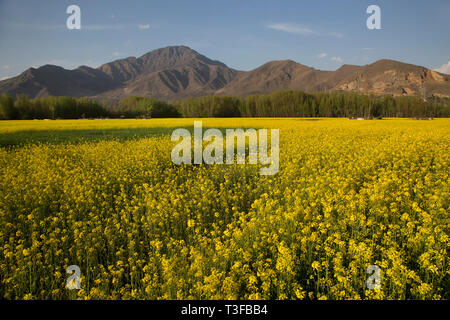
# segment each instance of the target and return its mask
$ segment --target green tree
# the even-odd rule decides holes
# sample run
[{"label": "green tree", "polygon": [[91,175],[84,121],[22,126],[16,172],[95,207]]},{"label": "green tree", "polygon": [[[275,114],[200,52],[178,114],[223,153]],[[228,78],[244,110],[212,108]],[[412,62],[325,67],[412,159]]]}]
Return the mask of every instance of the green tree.
[{"label": "green tree", "polygon": [[17,115],[17,111],[14,105],[14,101],[12,97],[8,94],[7,93],[3,93],[0,97],[0,118],[5,120],[9,120],[16,119]]}]

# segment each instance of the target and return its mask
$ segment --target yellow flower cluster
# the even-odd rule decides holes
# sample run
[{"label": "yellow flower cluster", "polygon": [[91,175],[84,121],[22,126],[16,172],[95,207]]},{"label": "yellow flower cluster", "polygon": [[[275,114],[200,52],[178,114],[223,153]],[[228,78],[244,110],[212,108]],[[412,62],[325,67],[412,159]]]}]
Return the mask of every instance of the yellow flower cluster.
[{"label": "yellow flower cluster", "polygon": [[[444,119],[423,122],[410,120],[354,121],[339,119],[322,119],[314,122],[304,119],[202,119],[205,127],[280,128],[280,170],[276,176],[260,176],[259,165],[173,165],[170,156],[173,144],[167,134],[138,139],[54,144],[27,144],[17,147],[0,149],[0,297],[8,299],[450,299],[449,236],[450,227],[449,210],[450,120]],[[14,124],[24,130],[62,130],[80,125],[81,129],[118,128],[124,126],[170,128],[193,125],[193,119],[153,120],[123,120],[6,122],[0,125],[0,132],[14,132]],[[81,270],[81,290],[66,290],[66,267],[77,264]],[[381,267],[381,290],[369,290],[366,285],[368,265]]]}]

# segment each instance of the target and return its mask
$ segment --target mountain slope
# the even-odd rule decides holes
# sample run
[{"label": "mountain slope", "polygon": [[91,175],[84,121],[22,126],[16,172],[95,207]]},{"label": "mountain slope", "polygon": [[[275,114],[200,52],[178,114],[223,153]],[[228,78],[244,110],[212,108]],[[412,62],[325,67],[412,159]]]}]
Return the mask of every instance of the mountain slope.
[{"label": "mountain slope", "polygon": [[51,95],[58,96],[62,95],[75,96],[90,96],[108,89],[114,87],[114,82],[110,79],[102,72],[98,70],[84,66],[78,68],[74,70],[67,70],[61,67],[50,65],[45,65],[37,69],[31,68],[16,77],[2,81],[0,81],[0,92],[7,92],[12,95],[23,93],[31,97],[39,97]]},{"label": "mountain slope", "polygon": [[138,58],[131,57],[114,61],[103,65],[96,69],[83,66],[74,70],[67,70],[58,66],[46,65],[37,69],[31,68],[20,75],[0,82],[0,92],[7,92],[13,95],[24,93],[31,97],[38,97],[51,95],[86,96],[92,96],[109,99],[119,98],[130,95],[150,96],[163,99],[170,99],[207,94],[212,94],[232,80],[240,72],[227,67],[224,63],[210,59],[185,46],[176,46],[154,50]]},{"label": "mountain slope", "polygon": [[191,96],[198,96],[208,94],[213,94],[216,90],[221,88],[232,80],[240,72],[229,68],[221,62],[212,60],[184,46],[170,47],[155,50],[144,55],[132,62],[129,57],[126,62],[115,62],[101,66],[100,70],[107,74],[115,81],[124,81],[120,87],[109,91],[104,92],[98,97],[107,98],[118,98],[131,95],[149,96],[167,100],[176,99]]},{"label": "mountain slope", "polygon": [[449,76],[418,66],[391,60],[381,60],[365,66],[345,65],[335,71],[323,71],[308,67],[291,60],[271,61],[253,70],[247,72],[231,69],[219,61],[212,60],[185,46],[172,46],[151,51],[138,58],[132,57],[107,63],[95,69],[84,66],[70,70],[48,64],[37,69],[30,68],[18,76],[0,82],[0,93],[5,92],[14,95],[24,93],[31,97],[39,97],[51,95],[89,96],[101,99],[118,99],[131,95],[152,97],[168,100],[174,100],[190,96],[217,95],[247,96],[253,94],[265,94],[284,89],[294,89],[309,92],[327,92],[340,90],[379,95],[406,95],[423,94],[450,97],[450,85]]},{"label": "mountain slope", "polygon": [[338,81],[333,88],[335,90],[345,90],[378,95],[392,94],[397,95],[426,94],[427,96],[432,95],[450,95],[450,83],[446,76],[435,71],[422,67],[391,60],[380,60],[354,72],[351,78],[346,81]]},{"label": "mountain slope", "polygon": [[233,95],[244,96],[252,94],[265,94],[282,89],[293,89],[308,92],[325,92],[341,90],[378,95],[408,95],[421,94],[425,91],[425,95],[450,96],[450,82],[448,76],[426,68],[391,60],[380,60],[372,64],[364,66],[344,65],[335,71],[321,71],[304,66],[289,60],[284,61],[273,61],[251,71],[242,74],[216,93],[220,95]]},{"label": "mountain slope", "polygon": [[271,61],[256,69],[248,72],[242,73],[223,88],[215,92],[220,95],[229,95],[244,96],[252,94],[266,94],[274,91],[286,89],[297,89],[305,91],[319,91],[316,85],[318,78],[329,72],[316,70],[290,60],[284,60],[280,61]]}]

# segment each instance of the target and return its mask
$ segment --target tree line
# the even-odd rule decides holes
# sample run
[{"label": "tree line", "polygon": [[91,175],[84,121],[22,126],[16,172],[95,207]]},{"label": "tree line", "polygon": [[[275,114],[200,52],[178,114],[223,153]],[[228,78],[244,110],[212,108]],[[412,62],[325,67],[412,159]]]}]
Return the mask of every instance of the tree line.
[{"label": "tree line", "polygon": [[293,90],[285,90],[266,95],[262,94],[252,95],[242,98],[219,96],[209,96],[197,98],[187,98],[175,103],[177,110],[185,117],[363,117],[367,118],[388,117],[450,117],[450,99],[436,97],[430,98],[425,101],[419,96],[407,96],[395,97],[389,96],[379,97],[347,92],[319,93],[309,93]]},{"label": "tree line", "polygon": [[131,96],[122,99],[115,103],[104,101],[100,102],[94,98],[50,97],[30,99],[24,94],[16,95],[16,99],[4,92],[0,97],[0,119],[8,120],[19,119],[65,119],[88,118],[164,118],[187,117],[362,117],[366,118],[389,117],[413,117],[417,118],[444,117],[450,117],[450,99],[435,97],[424,100],[419,96],[410,96],[394,97],[390,96],[378,97],[346,92],[320,93],[309,93],[293,90],[285,90],[266,95],[262,94],[248,96],[244,98],[227,96],[206,96],[195,98],[187,98],[170,103],[152,98]]},{"label": "tree line", "polygon": [[89,98],[76,98],[63,96],[55,97],[54,96],[31,99],[23,94],[17,95],[15,101],[11,95],[4,93],[0,96],[0,119],[5,120],[47,119],[71,119],[94,118],[137,118],[180,117],[180,115],[174,106],[162,101],[156,99],[140,97],[128,97],[121,100],[116,108],[111,108],[106,101],[99,102],[95,99]]}]

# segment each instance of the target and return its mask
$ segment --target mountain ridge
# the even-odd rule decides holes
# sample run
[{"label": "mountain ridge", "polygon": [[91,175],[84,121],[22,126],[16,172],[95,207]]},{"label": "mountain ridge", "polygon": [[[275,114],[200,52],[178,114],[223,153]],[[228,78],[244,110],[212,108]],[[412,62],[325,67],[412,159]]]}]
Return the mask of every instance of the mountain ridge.
[{"label": "mountain ridge", "polygon": [[71,70],[52,65],[45,65],[38,68],[29,68],[19,75],[0,82],[0,93],[5,92],[14,95],[23,93],[33,98],[51,95],[86,96],[95,98],[116,100],[127,96],[134,95],[158,98],[169,101],[192,96],[218,95],[247,96],[253,94],[267,94],[278,90],[289,89],[312,92],[346,91],[377,95],[417,95],[450,97],[450,85],[449,76],[423,67],[388,59],[384,59],[362,66],[346,64],[334,71],[325,71],[316,69],[291,60],[272,60],[250,71],[236,70],[217,60],[213,60],[186,46],[170,46],[151,51],[138,57],[129,57],[112,61],[95,68],[84,66]]}]

